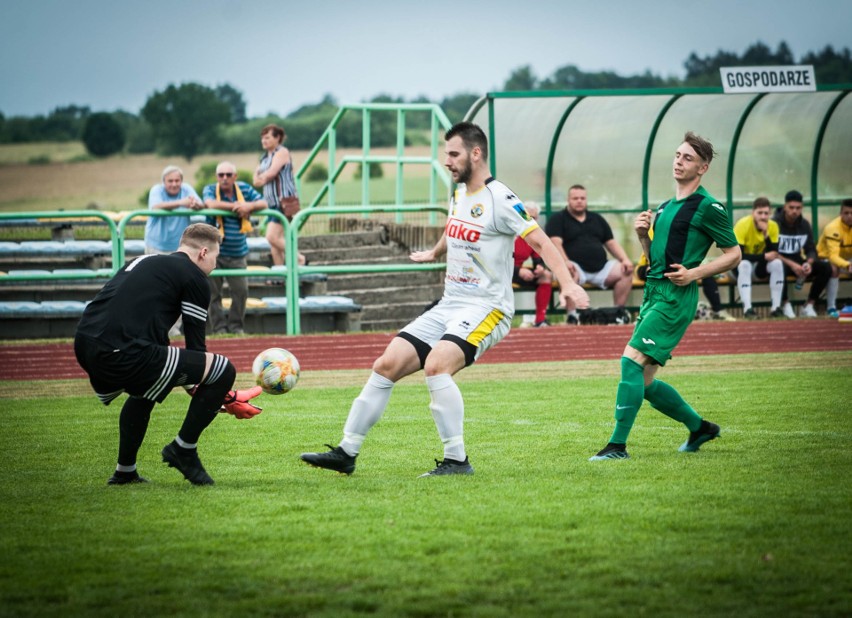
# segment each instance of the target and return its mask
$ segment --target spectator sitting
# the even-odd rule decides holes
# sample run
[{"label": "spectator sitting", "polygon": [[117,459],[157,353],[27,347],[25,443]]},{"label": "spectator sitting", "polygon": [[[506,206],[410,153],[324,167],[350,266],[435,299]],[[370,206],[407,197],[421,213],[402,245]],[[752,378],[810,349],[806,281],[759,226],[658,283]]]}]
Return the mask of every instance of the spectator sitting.
[{"label": "spectator sitting", "polygon": [[[587,210],[587,191],[582,185],[573,185],[568,192],[568,202],[566,208],[551,216],[546,225],[546,232],[560,252],[564,255],[572,275],[579,284],[591,283],[602,289],[612,289],[615,307],[624,308],[632,288],[633,264],[623,249],[614,238],[611,228],[602,215]],[[574,307],[568,306],[568,323],[579,323],[579,318]],[[615,259],[607,260],[607,250]]]},{"label": "spectator sitting", "polygon": [[738,220],[734,227],[734,232],[742,252],[742,260],[737,268],[737,285],[744,311],[744,318],[753,319],[758,317],[752,306],[752,293],[751,282],[755,279],[769,278],[771,305],[770,317],[785,317],[781,307],[781,299],[784,282],[783,265],[777,252],[779,232],[778,223],[770,219],[770,201],[764,197],[758,197],[753,204],[752,214]]},{"label": "spectator sitting", "polygon": [[[216,226],[222,236],[220,252],[216,262],[216,269],[246,269],[248,249],[246,234],[252,231],[249,217],[252,212],[266,208],[267,204],[256,190],[246,183],[236,180],[236,168],[231,162],[222,162],[216,167],[217,183],[206,186],[203,191],[204,203],[208,208],[232,211],[237,216],[208,217],[208,222]],[[248,295],[248,287],[246,278],[242,276],[213,277],[213,286],[209,315],[210,321],[209,326],[214,334],[230,333],[235,334],[243,334],[246,303]],[[222,305],[222,292],[225,281],[229,284],[231,300],[231,307],[226,321]]]},{"label": "spectator sitting", "polygon": [[[177,166],[169,165],[162,171],[162,182],[152,187],[149,192],[148,201],[148,209],[153,210],[173,210],[181,208],[196,210],[202,209],[204,205],[192,186],[183,182],[183,171]],[[146,254],[165,254],[177,251],[183,231],[190,223],[189,216],[172,216],[168,217],[149,217],[146,223],[144,237]]]},{"label": "spectator sitting", "polygon": [[[792,190],[786,194],[784,206],[777,209],[773,217],[779,227],[779,241],[778,250],[779,256],[784,265],[785,276],[791,275],[797,278],[797,287],[807,279],[813,279],[806,302],[800,309],[800,317],[817,317],[815,305],[831,277],[831,268],[829,264],[818,259],[814,236],[810,223],[802,216],[803,202],[802,194],[798,191]],[[796,316],[787,297],[787,287],[786,282],[782,287],[782,301],[784,313],[788,317]]]},{"label": "spectator sitting", "polygon": [[[549,325],[546,319],[547,310],[553,293],[551,272],[545,267],[543,259],[520,237],[516,237],[514,245],[514,269],[512,283],[526,289],[535,289],[535,314],[533,323],[522,321],[521,327],[532,325],[536,327],[545,327]],[[539,208],[537,204],[530,202],[524,205],[527,214],[533,219],[537,219],[539,214]]]},{"label": "spectator sitting", "polygon": [[834,318],[840,317],[836,306],[839,286],[839,276],[841,272],[852,274],[852,199],[846,198],[841,203],[840,216],[828,223],[820,236],[817,248],[819,258],[829,265],[831,269],[831,275],[827,285],[827,314]]}]

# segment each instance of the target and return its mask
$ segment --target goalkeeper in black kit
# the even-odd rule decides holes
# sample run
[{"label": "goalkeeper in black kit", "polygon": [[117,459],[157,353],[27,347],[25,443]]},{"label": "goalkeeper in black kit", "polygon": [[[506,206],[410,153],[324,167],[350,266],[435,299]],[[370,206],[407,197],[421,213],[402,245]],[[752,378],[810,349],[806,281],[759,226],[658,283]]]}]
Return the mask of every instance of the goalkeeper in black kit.
[{"label": "goalkeeper in black kit", "polygon": [[[208,276],[215,267],[221,237],[216,227],[197,222],[185,228],[177,252],[167,255],[143,255],[125,266],[110,280],[87,307],[77,328],[74,345],[76,359],[89,376],[94,392],[105,406],[125,391],[129,395],[120,412],[118,464],[107,484],[118,485],[148,482],[137,472],[136,459],[155,403],[161,403],[175,386],[185,386],[192,396],[184,421],[175,439],[161,450],[163,461],[181,472],[194,485],[210,485],[214,482],[202,465],[196,449],[200,435],[222,410],[242,419],[251,418],[262,410],[248,402],[261,392],[260,386],[241,391],[231,391],[237,372],[227,357],[206,351],[205,331],[210,295]],[[168,330],[182,315],[186,342],[186,349],[169,345]]]}]

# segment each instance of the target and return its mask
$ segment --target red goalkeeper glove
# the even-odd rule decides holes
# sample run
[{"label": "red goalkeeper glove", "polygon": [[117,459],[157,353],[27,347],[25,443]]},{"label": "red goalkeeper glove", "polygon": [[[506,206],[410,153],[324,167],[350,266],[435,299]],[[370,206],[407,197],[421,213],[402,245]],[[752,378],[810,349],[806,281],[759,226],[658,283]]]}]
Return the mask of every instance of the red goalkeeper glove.
[{"label": "red goalkeeper glove", "polygon": [[262,408],[256,406],[248,402],[263,391],[259,385],[251,388],[243,390],[233,390],[228,392],[222,405],[223,411],[233,415],[239,419],[248,419],[252,418],[261,412]]}]

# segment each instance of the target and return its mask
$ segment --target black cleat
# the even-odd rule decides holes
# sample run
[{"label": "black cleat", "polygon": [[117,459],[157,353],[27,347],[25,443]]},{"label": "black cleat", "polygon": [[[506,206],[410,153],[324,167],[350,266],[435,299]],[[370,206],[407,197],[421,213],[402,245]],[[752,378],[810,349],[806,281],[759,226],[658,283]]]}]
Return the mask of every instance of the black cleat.
[{"label": "black cleat", "polygon": [[691,432],[687,441],[679,447],[678,451],[685,452],[695,452],[699,450],[700,446],[707,442],[716,438],[720,435],[720,426],[705,420],[702,420],[701,426],[696,432]]},{"label": "black cleat", "polygon": [[173,441],[164,447],[162,451],[162,457],[164,462],[180,471],[189,482],[195,485],[213,485],[214,481],[208,474],[204,468],[198,456],[196,449],[184,449],[180,447]]},{"label": "black cleat", "polygon": [[470,475],[474,474],[474,470],[469,461],[467,456],[463,462],[446,459],[442,461],[436,460],[436,468],[421,475],[420,478],[432,476],[453,475]]},{"label": "black cleat", "polygon": [[144,483],[149,483],[148,479],[141,476],[136,471],[130,472],[123,472],[115,471],[112,476],[108,479],[107,484],[110,485],[120,485]]},{"label": "black cleat", "polygon": [[753,308],[750,308],[744,311],[744,318],[748,320],[758,319],[758,316],[756,312]]},{"label": "black cleat", "polygon": [[589,458],[589,461],[629,459],[629,455],[626,451],[626,445],[613,443],[610,442],[600,451],[595,455]]},{"label": "black cleat", "polygon": [[299,456],[303,461],[315,467],[332,470],[344,474],[351,475],[355,469],[355,460],[357,456],[352,456],[345,452],[340,446],[336,447],[326,444],[330,450],[323,453],[303,453]]}]

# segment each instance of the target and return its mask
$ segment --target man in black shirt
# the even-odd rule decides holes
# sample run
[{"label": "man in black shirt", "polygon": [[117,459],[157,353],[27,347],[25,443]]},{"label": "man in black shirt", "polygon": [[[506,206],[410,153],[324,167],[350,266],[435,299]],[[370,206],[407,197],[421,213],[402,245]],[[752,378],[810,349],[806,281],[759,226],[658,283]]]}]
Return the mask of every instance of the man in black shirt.
[{"label": "man in black shirt", "polygon": [[[615,307],[624,307],[632,287],[634,265],[618,242],[614,238],[611,228],[602,215],[587,210],[587,191],[582,185],[574,185],[569,188],[567,208],[555,214],[548,220],[545,231],[564,256],[575,279],[580,285],[590,283],[602,289],[612,289]],[[568,306],[568,323],[577,323],[577,315],[573,307]],[[607,259],[608,252],[616,259]]]},{"label": "man in black shirt", "polygon": [[[831,269],[828,263],[818,258],[813,232],[809,221],[803,217],[803,196],[798,190],[787,191],[784,205],[775,211],[773,218],[779,225],[778,255],[783,264],[785,277],[793,275],[797,278],[797,289],[801,288],[806,279],[813,279],[806,301],[800,309],[800,316],[809,318],[817,317],[816,305],[831,276]],[[788,317],[795,317],[789,299],[786,281],[782,288],[782,298],[783,310]]]},{"label": "man in black shirt", "polygon": [[[124,391],[129,395],[122,408],[119,420],[120,437],[117,468],[108,483],[112,485],[147,482],[136,470],[136,456],[145,435],[154,403],[161,403],[175,386],[194,386],[190,392],[193,396],[182,426],[175,439],[162,450],[163,461],[178,469],[190,483],[201,485],[214,484],[198,458],[196,447],[200,434],[215,418],[221,408],[239,418],[250,418],[261,411],[247,401],[262,392],[259,387],[241,391],[231,391],[237,370],[225,356],[206,352],[205,328],[210,297],[209,273],[215,268],[221,238],[215,227],[201,222],[186,227],[177,252],[166,255],[145,254],[121,269],[103,288],[85,310],[77,329],[74,346],[77,361],[89,375],[92,387],[103,404],[108,405]],[[168,331],[179,315],[183,318],[187,348],[169,346]]]}]

